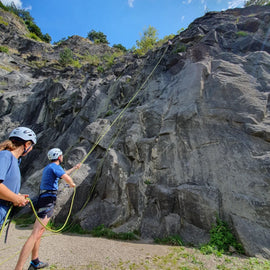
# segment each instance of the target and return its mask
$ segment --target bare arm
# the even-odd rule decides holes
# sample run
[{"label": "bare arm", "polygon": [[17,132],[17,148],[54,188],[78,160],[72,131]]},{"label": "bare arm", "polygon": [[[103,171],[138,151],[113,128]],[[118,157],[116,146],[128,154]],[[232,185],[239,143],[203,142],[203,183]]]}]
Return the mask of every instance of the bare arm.
[{"label": "bare arm", "polygon": [[66,173],[67,174],[65,174],[60,177],[71,187],[75,187],[76,185],[73,181],[71,177]]},{"label": "bare arm", "polygon": [[17,194],[13,192],[2,183],[0,183],[0,199],[12,202],[14,205],[15,206],[24,206],[30,201],[26,199],[28,196],[29,195],[25,195]]},{"label": "bare arm", "polygon": [[69,175],[77,169],[79,169],[81,167],[81,163],[77,164],[72,168],[66,171],[66,174]]}]

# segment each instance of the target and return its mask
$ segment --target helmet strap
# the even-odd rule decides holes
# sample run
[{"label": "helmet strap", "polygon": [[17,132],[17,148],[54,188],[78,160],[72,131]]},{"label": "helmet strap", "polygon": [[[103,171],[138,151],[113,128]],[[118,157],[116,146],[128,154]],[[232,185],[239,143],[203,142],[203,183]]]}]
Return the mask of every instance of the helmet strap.
[{"label": "helmet strap", "polygon": [[24,151],[22,155],[28,152],[32,146],[32,143],[26,150],[25,145],[24,147]]}]

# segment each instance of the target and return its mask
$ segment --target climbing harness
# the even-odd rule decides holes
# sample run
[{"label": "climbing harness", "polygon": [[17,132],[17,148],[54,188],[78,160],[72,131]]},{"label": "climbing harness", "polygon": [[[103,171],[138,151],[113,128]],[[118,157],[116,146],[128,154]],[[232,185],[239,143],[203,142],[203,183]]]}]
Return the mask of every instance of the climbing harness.
[{"label": "climbing harness", "polygon": [[[105,136],[110,130],[124,114],[130,105],[138,95],[141,91],[149,79],[153,74],[165,55],[168,49],[168,47],[166,47],[163,53],[160,58],[151,72],[147,77],[141,86],[135,93],[129,101],[122,110],[108,127],[103,130],[99,136],[94,144],[90,150],[85,156],[80,163],[83,164]],[[74,191],[73,194],[69,211],[66,220],[61,228],[55,230],[50,228],[48,225],[44,225],[41,220],[38,216],[33,203],[31,199],[27,198],[28,199],[31,206],[34,214],[39,223],[46,229],[54,233],[57,233],[63,230],[67,224],[71,214],[74,202],[74,200],[76,192],[76,187],[74,187]],[[80,211],[82,211],[89,201],[96,185],[98,176],[96,177],[90,191],[90,194]],[[5,224],[11,211],[13,206],[11,206],[7,214],[4,222],[1,229],[0,234],[0,239]],[[116,140],[117,136],[115,136],[110,144],[107,149],[106,153],[107,155],[108,151]],[[78,169],[77,169],[70,175],[72,176],[76,173]],[[119,134],[119,133],[121,129],[120,129],[117,134]],[[103,158],[102,163],[104,160]],[[98,167],[101,168],[101,166]]]}]

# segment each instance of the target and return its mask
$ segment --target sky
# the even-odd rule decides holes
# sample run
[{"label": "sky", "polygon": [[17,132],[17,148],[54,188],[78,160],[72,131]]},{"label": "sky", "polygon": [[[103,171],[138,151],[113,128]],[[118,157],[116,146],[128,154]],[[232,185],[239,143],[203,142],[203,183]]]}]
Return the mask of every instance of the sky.
[{"label": "sky", "polygon": [[40,28],[43,34],[47,33],[52,37],[52,42],[56,42],[62,39],[74,35],[78,35],[86,38],[88,34],[91,30],[104,33],[111,47],[115,44],[120,44],[129,49],[136,45],[136,41],[141,39],[144,32],[150,26],[156,28],[159,40],[170,34],[175,34],[182,28],[186,29],[191,22],[200,17],[209,11],[219,11],[232,8],[243,7],[245,0],[141,0],[45,0],[0,0],[6,5],[12,2],[19,8],[24,9],[29,11],[35,22]]}]

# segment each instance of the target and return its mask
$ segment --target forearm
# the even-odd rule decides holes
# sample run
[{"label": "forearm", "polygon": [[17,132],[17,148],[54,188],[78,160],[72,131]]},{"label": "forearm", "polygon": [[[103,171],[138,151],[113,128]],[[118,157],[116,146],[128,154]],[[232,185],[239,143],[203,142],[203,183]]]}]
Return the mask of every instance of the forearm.
[{"label": "forearm", "polygon": [[75,171],[75,170],[80,168],[81,164],[79,164],[81,163],[77,164],[72,168],[66,171],[65,171],[67,175],[69,175]]},{"label": "forearm", "polygon": [[67,175],[69,175],[77,169],[74,167],[70,169],[66,171],[65,171]]},{"label": "forearm", "polygon": [[4,200],[9,201],[16,204],[18,201],[18,196],[17,194],[13,192],[2,183],[0,185],[0,199]]},{"label": "forearm", "polygon": [[71,187],[75,187],[75,184],[72,179],[68,174],[64,174],[61,178]]}]

